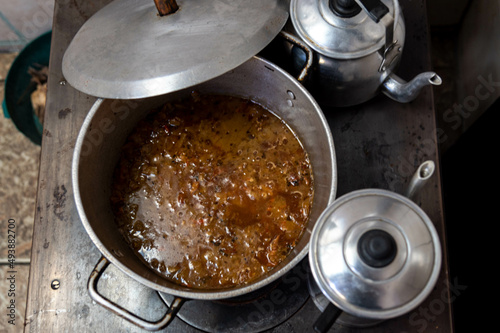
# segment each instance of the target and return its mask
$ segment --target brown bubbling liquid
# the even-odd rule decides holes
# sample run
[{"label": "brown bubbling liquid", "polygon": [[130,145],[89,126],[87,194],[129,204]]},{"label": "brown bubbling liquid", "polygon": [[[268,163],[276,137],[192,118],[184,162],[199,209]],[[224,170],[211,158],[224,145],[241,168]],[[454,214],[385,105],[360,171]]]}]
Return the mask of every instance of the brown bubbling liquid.
[{"label": "brown bubbling liquid", "polygon": [[115,172],[111,200],[117,223],[121,232],[134,250],[158,273],[181,285],[196,288],[212,289],[230,287],[250,282],[269,271],[288,255],[301,237],[307,223],[313,197],[313,183],[311,166],[307,155],[301,144],[289,127],[278,117],[261,106],[249,100],[226,96],[194,94],[186,100],[167,104],[148,115],[128,138]]}]

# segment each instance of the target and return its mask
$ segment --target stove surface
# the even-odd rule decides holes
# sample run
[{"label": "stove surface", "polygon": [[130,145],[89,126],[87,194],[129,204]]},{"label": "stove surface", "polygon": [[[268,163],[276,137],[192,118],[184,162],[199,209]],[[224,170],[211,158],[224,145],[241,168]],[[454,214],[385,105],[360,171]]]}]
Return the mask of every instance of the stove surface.
[{"label": "stove surface", "polygon": [[[284,325],[292,318],[296,316],[301,317],[305,325],[309,320],[301,316],[301,310],[310,299],[310,294],[308,283],[310,275],[308,262],[306,258],[286,275],[273,283],[249,294],[225,300],[214,301],[192,300],[186,301],[176,316],[189,326],[205,332],[223,333],[227,332],[236,333],[240,332],[249,333],[263,332]],[[174,298],[168,294],[159,293],[169,306]]]},{"label": "stove surface", "polygon": [[[85,231],[72,198],[71,164],[77,132],[96,99],[79,92],[66,83],[61,72],[61,63],[64,52],[79,28],[99,9],[111,0],[55,0],[47,108],[45,116],[33,239],[25,330],[31,332],[114,332],[145,333],[142,329],[114,314],[91,300],[88,293],[87,282],[94,266],[102,255]],[[361,188],[380,188],[402,193],[417,165],[430,158],[439,164],[432,90],[425,88],[415,101],[405,104],[397,103],[381,95],[362,105],[344,109],[323,108],[332,132],[337,156],[338,172],[338,196]],[[264,294],[229,301],[204,304],[194,301],[186,301],[175,319],[161,333],[193,333],[206,331],[265,332],[279,333],[312,332],[314,323],[321,313],[321,297],[315,299],[314,287],[308,284],[309,265],[306,259],[290,274],[282,278],[281,283],[270,285]],[[438,283],[432,293],[417,309],[403,316],[382,322],[368,329],[351,327],[337,322],[330,331],[354,333],[365,332],[452,332],[450,286],[447,268],[444,264]],[[107,297],[147,320],[153,320],[166,311],[166,306],[155,291],[145,287],[115,267],[109,267],[100,281],[99,290]],[[398,75],[404,78],[410,77],[430,67],[428,55],[426,1],[400,0],[407,24],[407,40]],[[441,239],[446,245],[442,210],[439,171],[416,201],[437,227]],[[58,288],[50,287],[55,280]],[[446,252],[442,262],[447,263]],[[167,301],[169,295],[162,295]]]}]

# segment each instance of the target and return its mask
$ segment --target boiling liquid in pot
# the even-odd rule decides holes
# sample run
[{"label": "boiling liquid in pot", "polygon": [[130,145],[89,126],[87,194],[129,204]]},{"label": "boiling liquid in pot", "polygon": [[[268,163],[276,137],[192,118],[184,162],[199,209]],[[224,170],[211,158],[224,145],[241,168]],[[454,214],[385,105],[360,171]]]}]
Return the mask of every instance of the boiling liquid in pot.
[{"label": "boiling liquid in pot", "polygon": [[228,96],[193,94],[189,99],[174,103],[168,103],[153,112],[136,127],[124,146],[113,180],[112,205],[120,231],[132,247],[154,270],[175,282],[189,287],[210,289],[230,287],[249,282],[268,272],[288,255],[301,237],[307,223],[313,198],[313,182],[311,166],[307,155],[298,139],[286,124],[274,114],[252,101]]}]

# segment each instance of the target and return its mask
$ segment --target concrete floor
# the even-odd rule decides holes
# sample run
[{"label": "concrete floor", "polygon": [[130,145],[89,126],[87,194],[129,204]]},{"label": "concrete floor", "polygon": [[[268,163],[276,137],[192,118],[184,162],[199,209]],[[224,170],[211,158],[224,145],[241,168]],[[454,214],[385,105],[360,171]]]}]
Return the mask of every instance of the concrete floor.
[{"label": "concrete floor", "polygon": [[34,39],[43,33],[51,29],[52,25],[52,20],[54,5],[54,0],[0,0],[0,52],[18,52],[30,41]]},{"label": "concrete floor", "polygon": [[[0,115],[0,234],[2,238],[0,242],[0,295],[0,308],[5,309],[11,298],[7,296],[10,288],[10,282],[6,280],[11,270],[5,263],[8,253],[8,244],[7,234],[9,226],[13,226],[16,238],[15,248],[16,264],[14,269],[16,278],[15,282],[16,326],[7,323],[6,317],[3,312],[0,321],[0,332],[22,332],[23,326],[29,270],[29,262],[31,250],[31,241],[35,207],[35,201],[38,175],[40,147],[34,144],[21,133],[17,129],[11,120]],[[17,53],[0,53],[0,95],[3,99],[4,82],[8,67]]]},{"label": "concrete floor", "polygon": [[[31,241],[34,216],[39,164],[40,146],[33,143],[17,129],[12,120],[0,114],[0,234],[2,238],[0,242],[0,306],[2,313],[0,320],[0,332],[11,333],[23,332],[31,250]],[[0,0],[0,97],[3,102],[4,94],[4,83],[12,62],[25,45],[43,33],[51,29],[54,0]],[[8,230],[15,231],[16,240],[15,247],[16,265],[12,268],[4,261],[8,258]],[[10,324],[6,315],[6,310],[11,300],[15,300],[15,325]],[[7,280],[13,273],[15,277],[15,282]],[[16,295],[9,295],[11,289]]]}]

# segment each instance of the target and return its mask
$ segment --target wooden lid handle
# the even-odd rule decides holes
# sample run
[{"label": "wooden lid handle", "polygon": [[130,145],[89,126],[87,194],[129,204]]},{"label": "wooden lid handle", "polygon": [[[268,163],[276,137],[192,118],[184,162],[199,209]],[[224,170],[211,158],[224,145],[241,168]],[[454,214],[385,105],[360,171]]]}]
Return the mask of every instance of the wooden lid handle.
[{"label": "wooden lid handle", "polygon": [[157,9],[160,16],[163,16],[171,14],[176,12],[179,8],[178,4],[177,4],[176,0],[154,0]]}]

